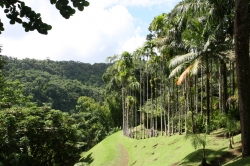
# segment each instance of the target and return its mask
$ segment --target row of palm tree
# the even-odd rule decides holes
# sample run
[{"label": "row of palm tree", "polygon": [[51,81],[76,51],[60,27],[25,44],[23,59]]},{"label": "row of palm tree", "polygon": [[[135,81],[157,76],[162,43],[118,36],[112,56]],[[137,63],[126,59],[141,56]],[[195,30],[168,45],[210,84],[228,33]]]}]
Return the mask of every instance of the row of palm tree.
[{"label": "row of palm tree", "polygon": [[[106,95],[109,96],[115,92],[121,94],[122,116],[123,121],[122,128],[125,136],[141,139],[159,135],[171,135],[177,132],[180,134],[189,132],[194,133],[204,132],[208,133],[212,130],[223,126],[223,124],[215,124],[214,119],[220,115],[230,117],[239,107],[237,102],[235,72],[235,64],[234,43],[234,0],[201,0],[197,1],[191,0],[183,0],[168,14],[164,13],[154,18],[149,28],[151,34],[147,36],[147,40],[144,45],[132,53],[126,52],[119,56],[114,56],[109,58],[113,64],[102,77],[108,83],[107,88]],[[249,59],[247,63],[249,67]]]}]

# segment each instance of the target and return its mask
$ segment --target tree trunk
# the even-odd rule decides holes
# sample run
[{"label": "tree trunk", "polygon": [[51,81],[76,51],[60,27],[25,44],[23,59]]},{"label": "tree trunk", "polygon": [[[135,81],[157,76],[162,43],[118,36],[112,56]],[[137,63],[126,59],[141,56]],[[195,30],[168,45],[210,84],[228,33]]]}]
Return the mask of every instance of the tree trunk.
[{"label": "tree trunk", "polygon": [[221,79],[222,81],[221,76],[222,74],[221,73],[222,69],[221,71],[222,68],[221,65],[222,67],[221,60],[218,66],[218,81],[219,95],[219,109],[222,113],[222,88],[221,88],[222,86],[221,81],[222,83]]},{"label": "tree trunk", "polygon": [[[151,88],[151,106],[150,119],[150,124],[151,124],[150,128],[152,129],[152,127],[154,131],[154,127],[153,114],[153,108],[154,110],[153,105],[153,84],[151,83],[150,82],[151,86],[150,84]],[[154,136],[154,135],[155,134],[151,135]]]},{"label": "tree trunk", "polygon": [[[174,103],[172,104],[171,102],[171,110],[172,124],[172,132],[171,132],[173,136],[174,134],[174,115],[175,117],[174,112],[175,108],[174,107]],[[173,97],[173,101],[175,102],[175,97],[174,96],[175,90],[174,85],[174,81],[172,78],[172,86],[171,84],[172,88],[172,93],[171,97]]]},{"label": "tree trunk", "polygon": [[[202,120],[204,119],[203,116],[204,112],[203,114],[203,68],[201,63],[201,95],[200,93],[201,97],[201,112]],[[205,121],[203,121],[203,122],[204,122]]]},{"label": "tree trunk", "polygon": [[184,91],[184,97],[185,107],[184,111],[185,117],[185,134],[189,133],[187,131],[187,120],[188,106],[188,99],[187,94],[188,96],[187,87],[187,80],[185,80],[184,88],[185,86]]},{"label": "tree trunk", "polygon": [[223,103],[224,113],[228,114],[228,110],[229,108],[227,103],[228,97],[228,92],[227,88],[228,90],[227,75],[227,70],[226,63],[224,62],[222,62],[222,66],[223,70],[222,69],[223,83]]},{"label": "tree trunk", "polygon": [[124,89],[122,85],[122,106],[123,114],[122,112],[123,116],[123,128],[122,126],[123,132],[124,137],[126,134],[125,121],[125,106],[124,93]]},{"label": "tree trunk", "polygon": [[[233,91],[232,94],[234,97],[235,93],[235,68],[234,63],[236,62],[232,62],[232,67],[233,71],[232,75],[233,79],[232,77],[233,83],[232,81],[233,86],[232,84],[233,88],[232,87]],[[233,103],[233,111],[235,108],[235,103]]]},{"label": "tree trunk", "polygon": [[206,107],[207,105],[206,114],[206,133],[209,133],[210,119],[210,77],[209,68],[208,53],[206,56],[206,73],[207,77],[206,82],[206,94],[207,92],[206,100],[207,104]]},{"label": "tree trunk", "polygon": [[[164,86],[164,98],[163,103],[164,107],[163,105],[164,112],[164,116],[163,120],[164,124],[164,132],[165,130],[164,134],[166,137],[167,132],[167,127],[166,123],[167,125],[166,120],[166,91]],[[164,83],[164,85],[165,85],[165,84]]]},{"label": "tree trunk", "polygon": [[[140,76],[139,80],[140,78],[139,89],[139,97],[140,103],[139,107],[140,111],[140,120],[139,121],[141,125],[141,116],[142,108],[141,110],[142,106],[142,102],[143,96],[142,98],[142,93],[144,93],[144,88],[143,83],[144,83],[142,79],[142,67],[140,67]],[[137,131],[138,133],[137,128],[138,125],[136,120],[136,125],[135,123],[136,127],[135,137],[137,140]],[[142,61],[139,62],[142,63]],[[137,116],[136,118],[137,121]],[[137,113],[135,114],[137,115]]]},{"label": "tree trunk", "polygon": [[168,100],[167,98],[168,102],[168,116],[167,114],[168,128],[167,130],[168,134],[166,135],[170,136],[170,112],[171,108],[170,97],[171,94],[169,90],[171,89],[169,87],[168,89],[168,95],[167,96]]},{"label": "tree trunk", "polygon": [[250,90],[250,74],[249,47],[249,29],[248,8],[249,0],[235,0],[235,4],[234,31],[235,46],[236,62],[236,67],[237,77],[238,89],[240,117],[241,128],[242,150],[242,157],[245,157],[250,156],[250,102],[249,98]]}]

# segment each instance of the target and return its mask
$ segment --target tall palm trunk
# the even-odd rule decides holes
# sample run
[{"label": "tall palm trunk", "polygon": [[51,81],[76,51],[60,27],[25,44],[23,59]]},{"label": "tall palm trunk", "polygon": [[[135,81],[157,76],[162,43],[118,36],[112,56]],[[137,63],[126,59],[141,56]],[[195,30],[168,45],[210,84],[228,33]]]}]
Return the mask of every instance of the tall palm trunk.
[{"label": "tall palm trunk", "polygon": [[122,126],[123,130],[123,135],[125,136],[126,135],[125,122],[125,105],[124,94],[124,90],[122,86],[122,109],[123,113],[122,111],[123,119],[123,128]]},{"label": "tall palm trunk", "polygon": [[[151,85],[151,106],[150,119],[150,124],[151,124],[150,128],[154,130],[154,126],[153,115],[153,108],[154,110],[153,101],[153,84],[151,81],[150,85],[151,83],[150,87]],[[153,131],[153,135],[150,136],[154,136],[154,132]]]},{"label": "tall palm trunk", "polygon": [[209,133],[210,121],[210,80],[209,65],[208,54],[206,54],[206,76],[207,74],[206,83],[206,94],[207,92],[206,101],[207,105],[205,106],[207,106],[206,113],[206,133]]},{"label": "tall palm trunk", "polygon": [[[175,126],[174,121],[174,115],[175,117],[174,113],[175,107],[174,109],[174,104],[172,104],[171,102],[171,114],[172,124],[171,122],[172,126],[172,131],[171,132],[173,136],[174,134],[174,124]],[[175,90],[174,81],[172,78],[172,86],[171,84],[172,88],[172,93],[171,97],[174,99],[172,99],[174,102],[173,103],[175,102],[175,96],[174,97]]]},{"label": "tall palm trunk", "polygon": [[[149,129],[149,118],[148,120],[149,117],[148,116],[149,110],[147,110],[147,129]],[[146,100],[148,103],[148,73],[147,76],[147,100]],[[146,109],[148,109],[147,106]]]},{"label": "tall palm trunk", "polygon": [[140,70],[140,136],[142,140],[142,106],[143,94],[144,92],[142,87],[142,91],[141,89],[141,85],[143,87],[144,82],[143,84],[141,69]]},{"label": "tall palm trunk", "polygon": [[178,134],[181,134],[180,127],[180,122],[181,124],[180,119],[181,118],[180,115],[179,102],[179,95],[178,90],[178,86],[176,86],[176,117],[178,113]]},{"label": "tall palm trunk", "polygon": [[163,117],[161,116],[163,116],[162,112],[163,102],[162,87],[162,71],[161,73],[161,77],[160,81],[161,79],[160,86],[160,121],[161,133],[161,137],[163,133]]},{"label": "tall palm trunk", "polygon": [[[163,110],[164,108],[163,112],[164,110],[164,115],[162,116],[164,116],[163,120],[164,124],[164,133],[165,137],[167,134],[167,130],[166,115],[166,108],[167,110],[166,105],[166,96],[167,98],[166,93],[166,88],[164,85],[163,91],[164,95],[163,93]],[[165,82],[165,78],[164,81],[163,85],[167,84]]]},{"label": "tall palm trunk", "polygon": [[228,90],[227,75],[227,70],[226,63],[224,62],[222,62],[222,66],[223,70],[222,69],[223,83],[223,105],[224,111],[227,115],[228,113],[228,108],[229,110],[227,102],[228,96],[228,92],[227,88]]},{"label": "tall palm trunk", "polygon": [[170,114],[171,106],[170,99],[171,97],[170,88],[168,88],[168,93],[167,97],[168,103],[168,113],[167,117],[168,125],[167,133],[169,133],[166,135],[170,136]]},{"label": "tall palm trunk", "polygon": [[236,68],[237,76],[238,90],[239,102],[240,110],[241,128],[242,150],[242,156],[245,157],[250,156],[250,120],[249,122],[250,116],[250,104],[249,99],[250,89],[249,84],[250,86],[250,73],[249,46],[249,23],[248,12],[249,0],[235,0],[235,4],[234,31],[235,46],[236,62]]},{"label": "tall palm trunk", "polygon": [[222,69],[221,71],[222,66],[221,68],[222,64],[221,66],[221,61],[218,66],[218,89],[219,93],[218,91],[219,95],[219,109],[222,113],[222,103],[223,105],[222,98],[222,86],[221,81],[222,83],[221,79],[222,81],[221,76],[222,74],[221,73]]},{"label": "tall palm trunk", "polygon": [[213,62],[211,58],[210,63],[210,105],[209,103],[210,107],[210,114],[212,112],[213,108],[213,74],[212,76],[213,72],[213,63],[211,62]]},{"label": "tall palm trunk", "polygon": [[184,99],[185,105],[184,113],[185,117],[185,123],[184,121],[185,125],[185,134],[187,134],[187,114],[189,109],[188,108],[188,96],[187,98],[188,94],[187,85],[187,80],[185,80],[184,85],[184,93],[183,91],[184,95],[184,97],[185,101]]},{"label": "tall palm trunk", "polygon": [[[158,106],[157,91],[157,70],[156,72],[154,82],[155,86],[154,90],[155,94],[155,110],[154,108],[155,112],[155,119],[154,117],[155,121],[154,119],[155,125],[154,124],[155,127],[155,132],[157,132],[158,128],[157,120],[158,114]],[[154,136],[156,136],[156,133],[154,133]]]},{"label": "tall palm trunk", "polygon": [[198,82],[198,76],[197,75],[193,76],[196,78],[194,78],[195,80],[194,84],[195,88],[195,103],[194,101],[195,107],[195,113],[198,114],[198,93],[199,95],[198,90],[198,84],[197,86]]},{"label": "tall palm trunk", "polygon": [[[125,110],[126,116],[125,120],[126,118],[126,125],[125,123],[126,127],[126,136],[129,136],[129,106],[130,105],[125,105],[125,108],[126,112]],[[125,89],[125,98],[126,100],[127,93]],[[126,104],[126,102],[124,103]]]},{"label": "tall palm trunk", "polygon": [[[235,95],[235,87],[236,89],[235,84],[235,64],[234,63],[236,62],[232,62],[232,85],[233,83],[232,88],[233,90],[232,95]],[[235,103],[233,103],[233,111],[235,108]]]},{"label": "tall palm trunk", "polygon": [[[203,67],[202,67],[201,68],[201,94],[200,92],[201,98],[201,102],[200,100],[201,104],[201,112],[200,110],[201,114],[203,120]],[[202,63],[201,65],[202,66]]]}]

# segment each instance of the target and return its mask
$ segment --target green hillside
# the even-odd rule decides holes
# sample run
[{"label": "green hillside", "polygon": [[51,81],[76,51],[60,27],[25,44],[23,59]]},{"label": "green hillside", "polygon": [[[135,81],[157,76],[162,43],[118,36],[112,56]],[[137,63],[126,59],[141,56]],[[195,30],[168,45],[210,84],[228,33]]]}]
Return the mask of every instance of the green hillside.
[{"label": "green hillside", "polygon": [[97,63],[92,65],[88,63],[85,63],[73,61],[54,61],[49,59],[45,60],[28,59],[28,58],[20,60],[19,59],[5,56],[2,57],[6,63],[4,67],[5,80],[12,81],[18,80],[22,83],[24,87],[25,95],[30,95],[33,97],[32,101],[37,103],[40,107],[45,103],[52,106],[52,108],[66,112],[75,111],[75,107],[77,100],[80,96],[87,96],[92,98],[99,102],[104,100],[102,92],[104,85],[102,78],[103,74],[109,65],[104,63]]},{"label": "green hillside", "polygon": [[[164,136],[145,139],[141,140],[137,140],[126,137],[123,136],[121,131],[119,131],[104,140],[87,152],[82,154],[81,162],[85,162],[92,166],[128,166],[126,165],[135,166],[163,166],[161,165],[169,166],[182,165],[189,166],[200,165],[202,158],[202,152],[201,148],[194,149],[194,148],[191,144],[191,140],[186,138],[184,135],[176,135],[169,137]],[[241,150],[240,135],[235,135],[234,140],[235,144],[233,145],[233,149],[228,149],[229,141],[223,137],[222,130],[218,130],[207,137],[206,156],[207,162],[211,165],[218,165],[243,166],[250,165],[250,158],[241,159]]]}]

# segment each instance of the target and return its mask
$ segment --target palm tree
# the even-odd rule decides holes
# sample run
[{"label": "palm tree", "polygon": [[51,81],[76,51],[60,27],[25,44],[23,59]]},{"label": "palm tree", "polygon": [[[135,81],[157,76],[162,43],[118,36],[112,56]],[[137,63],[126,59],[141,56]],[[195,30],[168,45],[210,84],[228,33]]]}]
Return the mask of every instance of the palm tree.
[{"label": "palm tree", "polygon": [[131,70],[133,67],[132,56],[131,54],[127,52],[123,52],[120,58],[115,64],[118,72],[116,73],[115,77],[118,83],[119,82],[121,84],[122,98],[123,117],[123,132],[125,136],[128,136],[128,111],[126,105],[126,96],[128,95],[127,88],[126,90],[128,83],[128,79],[130,75],[131,77]]}]

